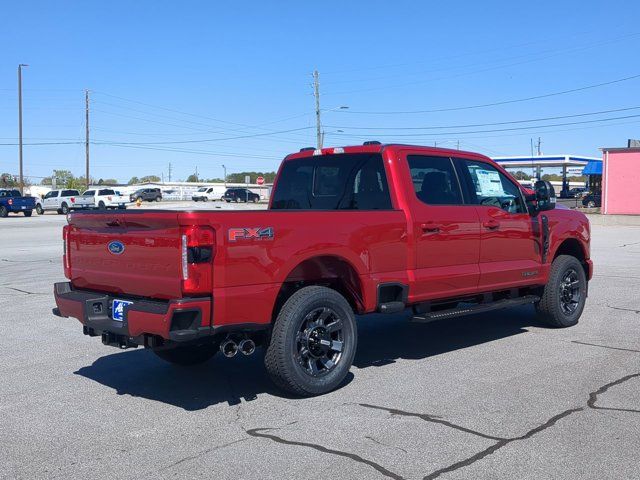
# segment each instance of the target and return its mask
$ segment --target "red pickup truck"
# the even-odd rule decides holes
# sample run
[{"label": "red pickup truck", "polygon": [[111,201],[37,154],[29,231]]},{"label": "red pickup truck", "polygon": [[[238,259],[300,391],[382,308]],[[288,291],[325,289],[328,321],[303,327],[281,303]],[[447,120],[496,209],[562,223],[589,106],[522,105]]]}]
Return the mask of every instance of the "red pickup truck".
[{"label": "red pickup truck", "polygon": [[319,395],[339,386],[349,371],[357,346],[356,314],[412,312],[414,321],[424,322],[523,304],[534,304],[541,319],[558,328],[576,324],[583,311],[592,270],[589,221],[582,213],[556,206],[554,190],[548,182],[536,182],[535,191],[524,190],[507,172],[483,155],[455,150],[371,142],[361,146],[302,150],[285,158],[280,167],[267,211],[144,211],[71,213],[63,230],[65,282],[55,284],[56,315],[80,319],[85,335],[101,337],[104,344],[124,348],[142,345],[167,361],[184,366],[204,362],[220,351],[227,356],[252,353],[257,346],[264,346],[266,370],[277,385],[298,395]]}]

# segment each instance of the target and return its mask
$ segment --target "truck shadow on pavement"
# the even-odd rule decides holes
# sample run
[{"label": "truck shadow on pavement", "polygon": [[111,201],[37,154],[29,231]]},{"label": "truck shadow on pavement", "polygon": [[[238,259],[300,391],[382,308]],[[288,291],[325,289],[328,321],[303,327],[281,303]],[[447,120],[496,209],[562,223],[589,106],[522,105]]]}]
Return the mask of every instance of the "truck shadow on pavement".
[{"label": "truck shadow on pavement", "polygon": [[[221,403],[238,406],[242,400],[249,401],[255,400],[260,393],[281,397],[287,397],[270,382],[263,364],[263,350],[258,350],[250,357],[238,356],[228,360],[220,355],[200,366],[184,368],[168,364],[158,358],[150,351],[139,348],[100,357],[93,364],[81,368],[74,373],[114,389],[120,395],[130,395],[170,404],[188,411],[200,410]],[[403,315],[386,316],[376,315],[358,319],[359,334],[358,349],[354,363],[357,368],[379,367],[393,363],[398,359],[412,359],[417,360],[527,332],[526,327],[541,326],[537,323],[532,307],[523,307],[515,309],[500,311],[425,324],[410,323]],[[349,383],[354,379],[351,372],[342,386]]]}]

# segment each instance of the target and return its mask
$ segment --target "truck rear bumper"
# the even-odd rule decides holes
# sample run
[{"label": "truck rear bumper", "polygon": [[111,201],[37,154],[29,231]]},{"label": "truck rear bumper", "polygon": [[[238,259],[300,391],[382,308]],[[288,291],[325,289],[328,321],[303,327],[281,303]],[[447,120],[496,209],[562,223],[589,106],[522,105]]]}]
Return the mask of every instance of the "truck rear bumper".
[{"label": "truck rear bumper", "polygon": [[[158,341],[157,337],[176,342],[186,342],[213,335],[211,316],[213,300],[209,297],[201,298],[186,298],[177,300],[163,301],[136,298],[91,291],[74,289],[69,281],[54,284],[54,295],[57,307],[54,313],[59,316],[76,318],[82,323],[84,333],[91,336],[102,335],[104,343],[124,345],[137,344],[152,346]],[[113,319],[112,305],[115,299],[132,302],[123,309],[122,321]],[[105,343],[105,338],[114,340]]]}]

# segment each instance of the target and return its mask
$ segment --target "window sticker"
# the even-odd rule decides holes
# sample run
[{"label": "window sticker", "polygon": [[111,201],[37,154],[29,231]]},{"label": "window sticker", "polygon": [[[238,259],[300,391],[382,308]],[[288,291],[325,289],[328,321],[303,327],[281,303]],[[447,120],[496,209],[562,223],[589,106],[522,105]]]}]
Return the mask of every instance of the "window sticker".
[{"label": "window sticker", "polygon": [[507,195],[503,188],[501,180],[498,172],[494,171],[479,169],[476,173],[481,194],[484,196],[494,196],[498,197]]}]

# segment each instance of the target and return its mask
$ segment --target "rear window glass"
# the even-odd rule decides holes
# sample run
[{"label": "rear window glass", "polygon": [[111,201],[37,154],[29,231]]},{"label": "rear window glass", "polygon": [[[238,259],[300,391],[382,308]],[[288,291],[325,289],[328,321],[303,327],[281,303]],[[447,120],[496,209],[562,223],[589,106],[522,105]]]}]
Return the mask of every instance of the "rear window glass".
[{"label": "rear window glass", "polygon": [[315,210],[358,209],[363,210],[392,209],[386,176],[381,155],[366,153],[364,154],[344,154],[317,156],[285,162],[279,177],[272,204],[272,209],[310,209]]},{"label": "rear window glass", "polygon": [[88,190],[83,193],[83,196],[89,197],[90,196],[94,196],[95,192],[94,190]]},{"label": "rear window glass", "polygon": [[99,195],[115,195],[115,193],[113,190],[109,189],[104,189],[99,191]]},{"label": "rear window glass", "polygon": [[77,190],[62,190],[61,196],[63,197],[78,196],[79,196],[79,191]]}]

